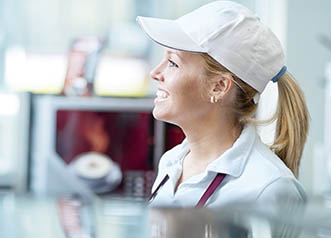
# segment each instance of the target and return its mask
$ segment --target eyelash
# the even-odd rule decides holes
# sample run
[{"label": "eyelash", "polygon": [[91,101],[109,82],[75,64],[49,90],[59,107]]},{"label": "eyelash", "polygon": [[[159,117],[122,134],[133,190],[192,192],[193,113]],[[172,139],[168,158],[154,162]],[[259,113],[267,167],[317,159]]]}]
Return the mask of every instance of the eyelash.
[{"label": "eyelash", "polygon": [[168,60],[169,64],[168,63],[169,67],[174,67],[178,68],[178,65],[171,60]]}]

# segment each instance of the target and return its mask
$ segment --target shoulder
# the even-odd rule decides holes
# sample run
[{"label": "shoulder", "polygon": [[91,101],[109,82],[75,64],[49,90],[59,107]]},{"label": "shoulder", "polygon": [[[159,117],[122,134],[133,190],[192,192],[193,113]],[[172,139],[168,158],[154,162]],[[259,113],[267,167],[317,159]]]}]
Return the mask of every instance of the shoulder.
[{"label": "shoulder", "polygon": [[258,135],[256,135],[254,143],[245,168],[249,171],[254,170],[258,177],[266,179],[268,181],[272,181],[280,177],[290,177],[295,178],[292,172],[278,156],[272,151],[270,149],[267,145],[263,143]]},{"label": "shoulder", "polygon": [[297,201],[305,202],[307,198],[304,190],[300,183],[294,178],[290,177],[280,177],[272,181],[265,186],[263,188],[258,195],[257,200],[259,202],[265,203],[268,202],[278,203],[288,201],[299,202]]},{"label": "shoulder", "polygon": [[282,197],[286,196],[296,200],[300,200],[304,201],[306,197],[304,189],[297,179],[295,177],[291,171],[278,156],[271,151],[260,139],[261,138],[256,138],[256,142],[247,162],[245,171],[242,175],[247,177],[251,184],[255,184],[256,193],[257,197],[256,198],[258,201],[273,200],[281,199]]}]

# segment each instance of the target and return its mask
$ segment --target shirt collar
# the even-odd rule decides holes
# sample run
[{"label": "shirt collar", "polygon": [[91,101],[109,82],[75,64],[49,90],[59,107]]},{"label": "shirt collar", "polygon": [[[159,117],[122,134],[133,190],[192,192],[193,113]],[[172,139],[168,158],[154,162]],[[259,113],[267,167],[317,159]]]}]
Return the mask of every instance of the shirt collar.
[{"label": "shirt collar", "polygon": [[[226,151],[215,160],[209,164],[206,170],[211,171],[218,173],[222,173],[236,177],[240,176],[245,168],[246,162],[250,154],[256,139],[256,130],[253,125],[247,124],[242,131],[240,135],[231,148]],[[169,171],[169,176],[176,178],[180,175],[181,171],[181,166],[172,166],[175,164],[179,165],[182,161],[185,156],[189,151],[189,145],[186,138],[178,147],[177,153],[174,156],[172,160],[168,161],[167,167],[177,168],[172,171]]]},{"label": "shirt collar", "polygon": [[173,184],[173,187],[175,187],[178,180],[182,172],[182,163],[184,158],[189,151],[189,148],[188,143],[186,138],[185,138],[182,143],[178,145],[171,150],[167,152],[170,158],[165,165],[167,168],[167,173],[169,177]]},{"label": "shirt collar", "polygon": [[241,135],[240,135],[231,148],[226,151],[215,160],[208,165],[207,170],[209,171],[213,171],[218,173],[222,173],[237,177],[241,175],[246,165],[247,160],[251,152],[255,142],[256,136],[256,130],[254,126],[247,124],[242,131]]}]

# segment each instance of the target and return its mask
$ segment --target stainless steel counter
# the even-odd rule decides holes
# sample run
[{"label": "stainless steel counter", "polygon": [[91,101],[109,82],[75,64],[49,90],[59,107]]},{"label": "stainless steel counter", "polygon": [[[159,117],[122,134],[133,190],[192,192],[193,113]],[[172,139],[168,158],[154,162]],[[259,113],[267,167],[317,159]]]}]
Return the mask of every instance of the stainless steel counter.
[{"label": "stainless steel counter", "polygon": [[180,208],[149,208],[143,201],[111,197],[101,199],[96,197],[93,201],[85,200],[80,197],[67,196],[57,197],[36,197],[31,195],[19,196],[9,193],[0,194],[0,238],[7,238],[75,238],[106,238],[110,237],[121,238],[159,238],[163,237],[184,238],[249,237],[331,237],[331,201],[324,198],[312,198],[307,204],[299,204],[285,201],[278,207],[261,206],[257,207],[251,204],[235,204],[224,207],[206,209]]}]

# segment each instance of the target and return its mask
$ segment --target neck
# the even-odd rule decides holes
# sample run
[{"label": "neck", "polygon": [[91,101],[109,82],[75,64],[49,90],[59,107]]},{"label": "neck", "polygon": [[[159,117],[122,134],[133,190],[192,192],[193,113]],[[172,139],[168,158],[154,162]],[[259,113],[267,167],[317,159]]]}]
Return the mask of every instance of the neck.
[{"label": "neck", "polygon": [[197,164],[206,165],[216,159],[228,149],[231,148],[234,143],[239,136],[242,130],[242,128],[235,124],[233,119],[221,114],[217,114],[215,115],[210,115],[199,119],[199,121],[190,121],[190,123],[186,125],[181,126],[185,134],[190,147],[189,158]]}]

